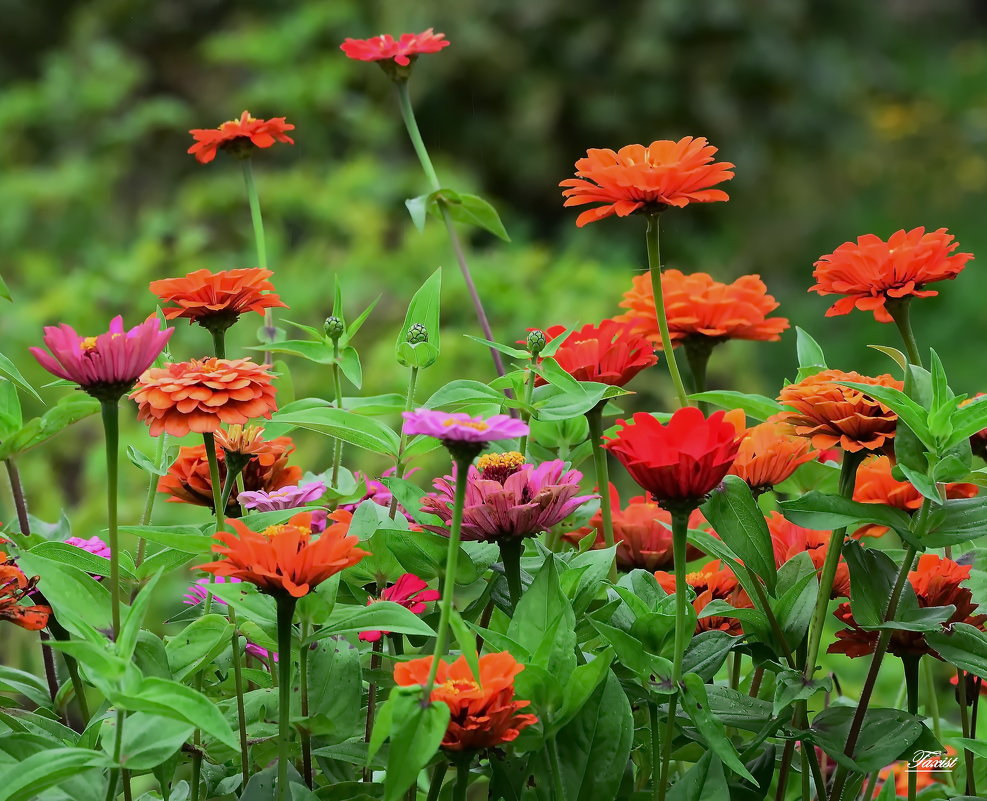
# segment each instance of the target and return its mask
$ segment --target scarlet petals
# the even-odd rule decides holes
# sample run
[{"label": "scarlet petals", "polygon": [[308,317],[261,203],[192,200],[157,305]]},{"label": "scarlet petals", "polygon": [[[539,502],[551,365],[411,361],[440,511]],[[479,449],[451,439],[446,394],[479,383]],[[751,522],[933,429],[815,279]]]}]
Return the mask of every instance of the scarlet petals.
[{"label": "scarlet petals", "polygon": [[252,311],[263,315],[266,308],[288,308],[274,292],[274,288],[269,279],[273,274],[270,270],[254,268],[221,271],[214,273],[204,269],[189,273],[185,277],[164,279],[150,282],[149,289],[166,304],[174,302],[175,306],[166,306],[163,310],[167,319],[184,318],[207,326],[212,319],[221,318],[230,325],[241,315]]},{"label": "scarlet petals", "polygon": [[253,148],[267,149],[277,142],[294,144],[294,140],[287,135],[288,131],[294,130],[295,126],[287,123],[284,117],[266,120],[254,118],[245,109],[239,119],[225,122],[216,128],[208,129],[193,129],[189,131],[196,142],[186,151],[203,164],[211,162],[220,148],[234,150],[239,155],[248,155]]},{"label": "scarlet petals", "polygon": [[[589,324],[569,334],[561,346],[555,351],[554,358],[563,369],[578,380],[601,383],[622,387],[642,370],[657,363],[653,347],[646,338],[634,332],[632,325],[608,319],[595,326]],[[558,324],[545,330],[546,341],[551,341],[561,335],[566,329]],[[536,383],[543,384],[544,380],[539,378]]]},{"label": "scarlet petals", "polygon": [[354,60],[367,61],[393,60],[399,66],[409,66],[412,57],[422,54],[436,53],[450,44],[443,33],[436,33],[430,28],[419,34],[404,33],[396,40],[389,33],[366,39],[347,38],[340,46],[346,56]]},{"label": "scarlet petals", "polygon": [[[440,596],[439,591],[430,589],[425,581],[413,574],[405,573],[392,585],[383,590],[379,598],[368,598],[367,606],[377,601],[389,601],[399,604],[418,616],[427,610],[427,603],[439,600]],[[373,642],[380,640],[383,635],[391,632],[371,630],[360,632],[359,639],[364,641]]]}]

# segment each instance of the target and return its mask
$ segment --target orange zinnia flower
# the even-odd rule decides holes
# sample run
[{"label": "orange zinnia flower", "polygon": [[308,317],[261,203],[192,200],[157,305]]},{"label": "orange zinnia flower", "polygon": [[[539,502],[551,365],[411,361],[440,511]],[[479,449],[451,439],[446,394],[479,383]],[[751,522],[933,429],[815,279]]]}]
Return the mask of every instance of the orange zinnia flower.
[{"label": "orange zinnia flower", "polygon": [[[911,513],[919,509],[922,503],[922,494],[910,483],[896,480],[892,474],[892,465],[888,456],[875,456],[862,462],[857,469],[853,499],[859,502],[885,504]],[[975,497],[979,491],[977,485],[966,483],[951,483],[946,485],[946,497],[950,499]],[[855,536],[880,536],[887,532],[887,527],[874,524],[868,524],[857,530]]]},{"label": "orange zinnia flower", "polygon": [[893,321],[885,305],[914,297],[937,296],[937,291],[923,289],[927,283],[955,278],[973,257],[971,253],[951,253],[959,246],[944,227],[928,234],[920,227],[909,231],[901,230],[892,235],[887,242],[872,234],[859,237],[856,242],[847,242],[815,263],[814,276],[818,282],[809,289],[822,295],[837,294],[846,295],[827,310],[826,317],[847,314],[855,308],[873,312],[875,319],[881,322]]},{"label": "orange zinnia flower", "polygon": [[230,120],[213,129],[193,129],[189,131],[196,143],[187,150],[202,164],[211,162],[215,157],[218,149],[226,150],[240,158],[249,157],[254,148],[268,148],[277,142],[294,144],[294,140],[285,132],[294,130],[295,126],[287,123],[284,117],[265,120],[253,118],[248,111],[244,111],[238,120]]},{"label": "orange zinnia flower", "polygon": [[811,450],[811,443],[806,439],[797,435],[790,424],[779,422],[765,422],[742,431],[738,453],[729,472],[743,479],[756,495],[765,492],[789,478],[799,466],[816,458],[816,453]]},{"label": "orange zinnia flower", "polygon": [[[804,528],[793,524],[776,511],[772,511],[766,520],[771,537],[776,567],[780,567],[799,553],[804,552],[808,553],[817,571],[821,571],[827,554],[831,537],[830,532]],[[848,566],[841,554],[830,595],[831,598],[844,597],[849,598],[850,588],[850,578]]]},{"label": "orange zinnia flower", "polygon": [[38,577],[28,578],[16,566],[9,564],[0,564],[0,619],[9,621],[27,630],[36,631],[42,629],[47,625],[51,610],[48,606],[36,605],[24,605],[20,603],[34,591]]},{"label": "orange zinnia flower", "polygon": [[[241,474],[245,492],[269,492],[300,482],[302,475],[301,467],[287,465],[289,456],[296,448],[290,437],[279,437],[268,441],[263,440],[253,445]],[[209,466],[204,444],[194,446],[180,448],[178,456],[165,475],[160,478],[157,487],[158,492],[169,494],[168,502],[185,503],[213,508],[212,485]],[[217,433],[216,438],[221,485],[226,479],[226,449],[222,447],[221,438]],[[236,509],[238,501],[233,496],[228,501],[227,511]]]},{"label": "orange zinnia flower", "polygon": [[226,521],[233,531],[219,531],[213,537],[222,544],[214,544],[211,550],[227,558],[195,567],[218,576],[251,582],[263,592],[279,596],[302,597],[332,576],[356,564],[370,553],[356,547],[359,541],[356,536],[347,536],[352,514],[338,509],[329,516],[334,522],[319,533],[317,540],[312,537],[321,528],[319,515],[307,512],[294,515],[287,523],[271,526],[260,532],[253,531],[237,519]]},{"label": "orange zinnia flower", "polygon": [[[730,284],[719,283],[706,273],[685,274],[676,269],[668,269],[661,272],[664,305],[673,347],[692,342],[709,347],[731,339],[763,341],[778,341],[781,333],[789,327],[789,320],[781,317],[767,317],[779,306],[757,274],[742,276]],[[620,306],[629,310],[613,319],[632,323],[635,332],[644,335],[660,349],[665,349],[657,327],[654,297],[649,272],[632,277],[632,288],[624,293]]]},{"label": "orange zinnia flower", "polygon": [[277,407],[268,365],[258,365],[248,359],[206,359],[168,364],[161,368],[151,368],[141,376],[134,392],[129,396],[139,404],[139,419],[148,423],[150,434],[156,436],[165,433],[181,437],[191,432],[204,433],[215,432],[224,424],[247,424],[252,418],[269,417]]},{"label": "orange zinnia flower", "polygon": [[222,331],[234,324],[240,315],[251,311],[263,315],[266,308],[288,308],[273,291],[274,287],[268,279],[274,274],[269,270],[257,268],[249,268],[222,271],[214,273],[204,269],[189,273],[183,278],[173,278],[151,281],[149,289],[165,303],[174,303],[178,305],[164,308],[166,319],[187,318],[192,323],[198,323],[207,329]]},{"label": "orange zinnia flower", "polygon": [[[612,517],[614,537],[617,544],[616,561],[619,569],[628,571],[639,568],[652,571],[673,567],[673,555],[671,529],[671,513],[643,495],[630,498],[626,506],[622,508],[617,490],[611,482],[609,488],[612,505]],[[606,549],[601,510],[597,509],[587,526],[563,535],[566,540],[576,545],[595,530],[596,537],[591,549]],[[689,529],[709,529],[709,524],[697,508],[690,513]],[[689,544],[687,551],[687,560],[702,558],[703,553]]]},{"label": "orange zinnia flower", "polygon": [[[614,386],[622,387],[644,369],[657,363],[653,345],[644,337],[634,332],[631,325],[606,318],[598,325],[588,324],[569,334],[553,356],[560,366],[577,380],[603,383]],[[545,330],[546,341],[551,342],[565,331],[564,326],[556,325]],[[539,376],[536,380],[537,386],[547,383]]]},{"label": "orange zinnia flower", "polygon": [[[686,583],[697,593],[692,605],[698,616],[714,600],[724,600],[735,608],[753,608],[753,605],[731,570],[718,560],[712,560],[697,570],[686,575]],[[743,635],[743,629],[740,621],[735,618],[720,616],[698,617],[695,634],[710,630],[721,630],[734,635]],[[662,589],[670,595],[675,593],[676,583],[674,574],[664,571],[656,571],[654,575]]]},{"label": "orange zinnia flower", "polygon": [[712,162],[717,151],[705,138],[685,137],[678,141],[659,140],[646,147],[638,144],[628,145],[615,152],[609,149],[589,149],[586,156],[575,162],[576,178],[561,181],[566,207],[597,203],[604,204],[579,214],[576,223],[579,227],[615,214],[624,217],[638,211],[656,213],[669,206],[683,207],[692,202],[726,201],[730,198],[724,191],[710,188],[734,177],[733,164],[725,162]]},{"label": "orange zinnia flower", "polygon": [[[975,614],[978,608],[970,590],[959,585],[970,578],[971,568],[934,554],[924,554],[919,558],[917,569],[909,573],[908,578],[913,588],[920,608],[955,606],[955,612],[942,626],[947,628],[954,623],[961,622],[983,630],[987,615]],[[837,640],[828,649],[828,653],[843,653],[850,657],[864,656],[873,652],[879,636],[877,631],[861,629],[855,620],[849,603],[842,603],[833,614],[847,627],[836,633]],[[888,651],[898,656],[927,654],[940,659],[939,654],[928,645],[923,632],[893,630]]]},{"label": "orange zinnia flower", "polygon": [[839,446],[848,452],[877,451],[891,447],[897,421],[897,414],[861,391],[835,383],[844,381],[903,389],[903,383],[886,374],[875,377],[862,376],[858,373],[829,369],[784,387],[777,400],[790,409],[776,415],[774,419],[793,425],[797,434],[810,440],[817,450]]},{"label": "orange zinnia flower", "polygon": [[[485,654],[479,658],[479,681],[474,677],[464,655],[452,663],[440,660],[430,700],[446,704],[450,711],[450,721],[440,746],[451,751],[475,751],[495,747],[515,740],[523,729],[537,722],[538,718],[531,714],[518,714],[519,710],[531,705],[529,700],[514,700],[514,677],[524,669],[508,652]],[[395,664],[394,679],[398,686],[426,685],[434,657],[430,656]]]}]

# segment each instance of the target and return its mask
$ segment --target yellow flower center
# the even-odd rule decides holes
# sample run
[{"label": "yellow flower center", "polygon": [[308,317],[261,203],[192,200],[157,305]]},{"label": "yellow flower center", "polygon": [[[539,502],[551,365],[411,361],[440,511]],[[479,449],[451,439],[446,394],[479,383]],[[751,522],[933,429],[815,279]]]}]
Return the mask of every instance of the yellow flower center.
[{"label": "yellow flower center", "polygon": [[482,421],[471,421],[473,420],[463,421],[452,418],[448,418],[443,423],[443,427],[452,427],[457,425],[479,431],[485,431],[489,429],[489,425]]},{"label": "yellow flower center", "polygon": [[471,680],[457,679],[451,679],[437,685],[437,689],[440,688],[448,694],[457,695],[466,692],[474,691],[480,689],[480,685],[476,682]]},{"label": "yellow flower center", "polygon": [[91,352],[97,350],[97,337],[92,336],[84,338],[80,344],[80,348],[85,352]]},{"label": "yellow flower center", "polygon": [[498,469],[515,469],[521,466],[524,462],[524,458],[521,453],[514,451],[509,452],[485,454],[478,459],[477,464],[478,470],[483,471],[493,468]]}]

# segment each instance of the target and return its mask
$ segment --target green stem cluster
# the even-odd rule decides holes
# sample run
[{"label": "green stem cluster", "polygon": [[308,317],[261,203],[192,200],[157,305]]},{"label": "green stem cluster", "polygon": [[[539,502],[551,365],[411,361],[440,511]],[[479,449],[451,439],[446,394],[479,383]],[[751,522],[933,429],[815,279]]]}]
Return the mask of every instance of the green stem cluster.
[{"label": "green stem cluster", "polygon": [[647,229],[646,234],[648,261],[658,328],[661,339],[664,357],[665,357],[679,406],[684,407],[689,405],[687,394],[677,362],[669,331],[662,290],[660,246],[659,239],[659,222],[657,214],[649,214],[647,218]]},{"label": "green stem cluster", "polygon": [[[268,269],[267,253],[264,226],[258,194],[252,169],[252,162],[250,158],[243,158],[242,163],[243,174],[257,253],[257,265],[262,269]],[[276,329],[273,309],[267,308],[264,315],[264,335],[265,343],[270,343],[274,341],[277,333]],[[265,353],[265,362],[270,363],[271,359],[271,353]]]},{"label": "green stem cluster", "polygon": [[[596,481],[600,499],[601,519],[605,544],[607,548],[613,547],[615,541],[607,455],[602,443],[603,435],[603,411],[606,401],[602,401],[584,415],[587,419],[596,475]],[[609,573],[611,581],[616,581],[617,575],[616,556],[611,564]]]},{"label": "green stem cluster", "polygon": [[279,702],[278,743],[278,757],[276,795],[277,801],[287,801],[290,797],[288,782],[288,768],[290,761],[291,725],[290,721],[293,621],[296,604],[296,599],[289,595],[283,594],[276,597],[278,642]]}]

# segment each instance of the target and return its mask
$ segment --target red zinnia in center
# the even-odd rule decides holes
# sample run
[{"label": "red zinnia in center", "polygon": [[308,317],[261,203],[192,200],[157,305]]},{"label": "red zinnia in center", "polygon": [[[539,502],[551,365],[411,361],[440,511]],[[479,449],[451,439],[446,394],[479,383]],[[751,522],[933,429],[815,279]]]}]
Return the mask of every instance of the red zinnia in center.
[{"label": "red zinnia in center", "polygon": [[[564,370],[578,380],[595,382],[622,387],[642,370],[658,362],[652,345],[645,337],[634,332],[633,325],[605,318],[599,325],[588,324],[568,335],[553,357]],[[545,330],[546,341],[550,341],[561,335],[565,330],[564,326],[556,325]],[[536,383],[545,383],[540,377]]]}]

